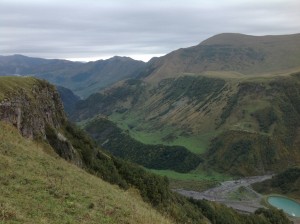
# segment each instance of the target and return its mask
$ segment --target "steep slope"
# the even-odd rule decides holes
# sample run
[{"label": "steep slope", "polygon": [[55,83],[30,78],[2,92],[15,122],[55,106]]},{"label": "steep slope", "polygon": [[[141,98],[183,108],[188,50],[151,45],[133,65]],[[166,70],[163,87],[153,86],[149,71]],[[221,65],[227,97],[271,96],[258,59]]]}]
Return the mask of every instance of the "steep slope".
[{"label": "steep slope", "polygon": [[[171,218],[165,217],[142,200],[137,191],[133,189],[125,191],[94,176],[54,155],[49,155],[49,149],[46,145],[41,145],[23,138],[14,127],[0,121],[0,134],[1,138],[0,149],[0,165],[1,169],[0,178],[0,188],[1,192],[0,199],[1,203],[0,210],[0,218],[3,223],[108,223],[136,223],[140,224],[165,223],[177,223]],[[236,224],[242,223],[246,220],[251,224],[289,223],[284,214],[277,211],[264,211],[266,215],[260,214],[248,216],[241,215],[230,209],[223,206],[206,202],[195,201],[199,210],[203,211],[206,215],[213,223],[220,224],[225,222]],[[267,212],[272,216],[272,220],[268,217]],[[202,223],[210,223],[208,220]],[[183,212],[178,209],[178,213]]]},{"label": "steep slope", "polygon": [[7,121],[15,125],[22,134],[24,136],[31,138],[39,136],[42,138],[45,137],[45,128],[47,124],[58,130],[66,120],[64,116],[63,107],[59,95],[53,86],[46,82],[38,80],[34,78],[8,77],[0,77],[0,85],[1,89],[0,98],[0,119]]},{"label": "steep slope", "polygon": [[247,75],[273,73],[292,72],[295,68],[299,69],[300,59],[300,34],[271,36],[253,36],[238,34],[225,33],[214,36],[193,47],[185,48],[177,50],[159,58],[155,58],[148,62],[147,67],[140,76],[145,77],[147,81],[156,83],[165,78],[177,77],[185,73],[193,73],[197,74],[209,71],[217,71],[228,72]]},{"label": "steep slope", "polygon": [[71,115],[74,111],[76,103],[80,100],[80,97],[76,95],[69,89],[61,86],[57,86],[57,89],[59,93],[61,99],[64,106],[64,109],[67,114],[67,115]]},{"label": "steep slope", "polygon": [[124,132],[113,123],[107,119],[99,117],[86,124],[84,128],[96,141],[100,145],[114,155],[119,157],[139,164],[151,169],[167,169],[174,170],[178,172],[187,172],[196,168],[202,160],[199,156],[193,153],[189,152],[186,148],[178,146],[152,145],[141,143],[132,138],[125,132]]},{"label": "steep slope", "polygon": [[272,177],[272,179],[264,181],[264,182],[254,184],[253,187],[257,192],[264,194],[281,194],[300,200],[300,168],[298,167],[293,167],[278,174]]},{"label": "steep slope", "polygon": [[300,102],[299,93],[300,86],[299,74],[269,77],[229,78],[214,78],[202,76],[183,76],[176,79],[170,79],[162,80],[156,87],[139,80],[129,80],[106,91],[93,95],[87,99],[78,103],[73,118],[80,120],[89,119],[99,114],[106,115],[136,139],[148,144],[181,145],[196,153],[205,153],[207,165],[224,172],[241,175],[253,175],[279,171],[300,162],[299,141],[300,112],[298,106]]},{"label": "steep slope", "polygon": [[2,223],[138,223],[173,223],[173,221],[164,217],[149,205],[142,200],[138,193],[134,190],[125,191],[98,178],[54,155],[49,155],[49,146],[24,139],[16,129],[6,123],[0,122],[0,134],[1,138],[0,149],[0,165],[1,169],[0,178],[0,188],[1,192],[0,199],[0,218]]},{"label": "steep slope", "polygon": [[203,168],[211,168],[234,175],[254,175],[280,171],[300,162],[299,142],[300,112],[298,106],[300,102],[299,93],[300,85],[299,81],[300,60],[300,34],[256,37],[239,34],[221,34],[210,38],[196,46],[178,50],[159,58],[153,58],[140,74],[139,79],[133,79],[117,83],[112,87],[92,95],[84,101],[79,101],[72,118],[77,121],[88,120],[99,114],[107,116],[111,120],[137,140],[147,144],[159,144],[184,146],[194,153],[203,154],[206,158],[206,164]]},{"label": "steep slope", "polygon": [[[2,103],[5,102],[5,107],[0,107],[0,112],[9,116],[1,117],[0,126],[1,141],[0,146],[0,165],[2,169],[0,176],[2,193],[0,197],[1,203],[1,220],[10,223],[29,223],[36,222],[59,223],[63,222],[80,223],[169,223],[173,221],[177,223],[230,223],[234,224],[247,223],[251,224],[290,223],[281,211],[263,209],[252,215],[241,215],[231,209],[214,203],[188,200],[170,191],[167,179],[149,173],[137,166],[114,157],[96,147],[86,134],[66,121],[64,113],[59,106],[62,102],[55,98],[58,94],[54,88],[46,82],[32,78],[0,77],[0,83],[4,88],[0,88]],[[20,126],[16,125],[13,118],[19,116],[21,121],[30,121],[27,113],[14,113],[18,110],[27,111],[22,99],[19,104],[7,103],[25,97],[28,106],[38,121],[38,129],[35,122],[19,122]],[[26,132],[22,132],[23,126],[34,134],[25,140],[18,132],[26,136]],[[99,179],[95,176],[100,177],[127,190],[126,192]],[[158,210],[152,212],[151,207],[140,200],[141,198]],[[75,166],[59,158],[57,154],[77,165]],[[157,211],[170,218],[165,218],[156,212]],[[55,123],[56,117],[60,117],[60,122]],[[77,167],[82,167],[94,176]],[[133,205],[132,199],[137,200]],[[48,112],[43,115],[42,111]],[[43,104],[42,100],[48,102]]]},{"label": "steep slope", "polygon": [[81,97],[86,97],[93,93],[118,81],[128,78],[135,77],[140,71],[144,67],[145,63],[141,61],[137,61],[127,57],[115,57],[105,60],[101,60],[93,62],[83,63],[67,61],[67,60],[32,58],[20,55],[15,55],[11,56],[0,56],[0,75],[10,75],[33,76],[45,79],[54,84],[63,86],[69,88]]},{"label": "steep slope", "polygon": [[[58,155],[66,160],[111,183],[119,185],[122,189],[136,188],[142,199],[158,209],[162,213],[166,212],[175,222],[192,222],[205,223],[205,219],[201,212],[196,211],[196,207],[189,203],[184,199],[172,193],[168,187],[168,183],[167,179],[148,173],[141,168],[137,166],[116,158],[105,152],[96,146],[84,132],[72,125],[67,121],[62,108],[62,104],[54,87],[48,83],[34,78],[16,77],[0,77],[1,92],[0,97],[0,119],[15,126],[18,131],[25,137],[36,140],[36,145],[44,145],[48,153]],[[3,142],[3,146],[8,149],[12,142]],[[184,214],[188,211],[192,211],[190,214]],[[21,168],[26,171],[26,166]],[[13,141],[13,134],[10,139]]]}]

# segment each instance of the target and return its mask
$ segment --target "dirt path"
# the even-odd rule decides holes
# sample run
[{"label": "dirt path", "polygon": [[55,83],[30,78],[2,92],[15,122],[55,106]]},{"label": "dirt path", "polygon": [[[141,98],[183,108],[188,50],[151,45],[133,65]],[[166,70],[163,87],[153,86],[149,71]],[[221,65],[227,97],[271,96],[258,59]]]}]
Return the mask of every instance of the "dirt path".
[{"label": "dirt path", "polygon": [[221,182],[220,186],[215,187],[202,192],[193,191],[189,191],[182,189],[176,189],[175,191],[185,196],[194,198],[195,199],[204,199],[218,202],[222,203],[239,211],[244,212],[250,213],[254,212],[257,208],[264,207],[260,203],[262,196],[253,190],[250,185],[257,182],[261,182],[265,180],[270,179],[273,175],[266,175],[262,176],[258,176],[243,178],[238,180]]}]

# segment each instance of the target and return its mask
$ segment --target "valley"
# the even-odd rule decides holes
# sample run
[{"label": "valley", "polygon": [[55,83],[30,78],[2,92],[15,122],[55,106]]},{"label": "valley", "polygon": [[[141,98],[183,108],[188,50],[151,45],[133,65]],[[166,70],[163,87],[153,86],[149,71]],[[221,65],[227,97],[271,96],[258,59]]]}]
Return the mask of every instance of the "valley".
[{"label": "valley", "polygon": [[211,201],[215,201],[224,204],[237,210],[241,212],[252,213],[259,208],[264,207],[261,203],[263,196],[254,191],[250,186],[255,183],[264,181],[272,178],[272,175],[266,175],[262,176],[249,177],[230,181],[221,182],[219,186],[212,188],[202,192],[193,191],[189,191],[184,189],[175,189],[173,190],[187,197],[191,197],[195,199],[205,199]]},{"label": "valley", "polygon": [[[110,59],[86,63],[31,58],[19,55],[0,57],[0,73],[6,77],[0,77],[0,111],[1,141],[0,148],[4,166],[9,165],[0,180],[5,184],[17,187],[25,192],[33,187],[41,198],[35,198],[33,204],[43,197],[50,200],[52,207],[42,204],[44,213],[36,214],[14,201],[11,205],[10,198],[18,189],[0,198],[3,220],[10,222],[27,222],[31,217],[36,220],[49,220],[54,210],[61,209],[68,212],[65,222],[78,223],[82,222],[91,223],[189,223],[272,224],[290,223],[283,212],[274,209],[264,201],[268,195],[279,194],[299,201],[300,127],[300,34],[258,37],[239,34],[220,34],[206,40],[196,46],[179,49],[161,57],[151,59],[147,64],[125,57],[114,57]],[[136,200],[140,210],[129,206],[128,200]],[[38,173],[36,180],[32,166],[47,171]],[[109,193],[101,205],[97,194],[104,198],[105,191]],[[69,182],[62,184],[58,179],[64,175]],[[77,171],[84,183],[80,184],[76,178]],[[116,199],[118,194],[122,195],[119,206]],[[56,85],[63,85],[56,87],[40,78],[44,78]],[[21,171],[27,167],[30,171],[28,175]],[[17,71],[21,77],[9,76]],[[78,192],[71,189],[73,185],[78,187]],[[18,195],[21,201],[25,200],[24,196]],[[17,156],[10,158],[9,152]],[[90,185],[92,194],[87,193]],[[61,214],[52,218],[56,221]],[[35,152],[29,150],[36,146]],[[14,171],[13,166],[20,167]],[[29,180],[31,185],[26,189]]]}]

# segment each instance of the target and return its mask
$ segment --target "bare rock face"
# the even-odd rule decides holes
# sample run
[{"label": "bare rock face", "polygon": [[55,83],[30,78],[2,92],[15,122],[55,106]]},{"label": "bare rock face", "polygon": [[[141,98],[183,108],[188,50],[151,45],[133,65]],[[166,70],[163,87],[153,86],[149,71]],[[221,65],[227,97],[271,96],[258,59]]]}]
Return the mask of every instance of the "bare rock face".
[{"label": "bare rock face", "polygon": [[[81,159],[77,152],[66,138],[62,139],[63,134],[59,134],[60,130],[67,121],[61,100],[59,94],[55,88],[55,87],[44,81],[38,80],[36,79],[33,85],[22,85],[22,83],[16,87],[12,88],[4,93],[4,97],[2,101],[0,101],[0,120],[13,124],[25,138],[45,140],[51,144],[50,139],[47,138],[46,130],[50,128],[54,132],[54,136],[57,140],[57,148],[54,148],[56,152],[60,151],[64,152],[60,156],[80,166],[82,164]],[[27,78],[19,78],[24,80],[25,83]]]},{"label": "bare rock face", "polygon": [[31,94],[29,96],[28,92],[21,88],[15,91],[10,92],[6,94],[5,98],[0,104],[0,119],[8,122],[13,124],[21,133],[24,137],[31,138],[45,138],[45,128],[46,124],[47,124],[56,129],[59,129],[66,120],[65,115],[63,111],[63,106],[59,97],[59,95],[53,86],[43,81],[39,81],[39,85],[34,85],[31,90]]}]

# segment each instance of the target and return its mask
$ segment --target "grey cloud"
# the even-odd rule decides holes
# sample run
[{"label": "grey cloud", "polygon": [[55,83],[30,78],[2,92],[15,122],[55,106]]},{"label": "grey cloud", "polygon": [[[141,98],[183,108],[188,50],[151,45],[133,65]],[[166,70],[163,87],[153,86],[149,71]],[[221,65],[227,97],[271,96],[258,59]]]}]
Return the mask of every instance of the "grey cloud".
[{"label": "grey cloud", "polygon": [[194,0],[181,1],[177,0],[167,0],[163,1],[155,0],[149,1],[141,0],[137,1],[131,0],[108,0],[104,1],[88,0],[55,0],[51,1],[43,0],[26,0],[22,1],[12,0],[0,0],[0,54],[11,54],[20,53],[34,56],[64,58],[101,57],[109,55],[164,54],[181,47],[186,47],[200,43],[204,39],[216,34],[224,32],[237,32],[256,35],[295,33],[300,32],[300,24],[295,21],[300,21],[300,16],[297,10],[299,5],[298,0],[268,0],[264,1],[248,0],[243,2],[235,0],[198,1]]}]

